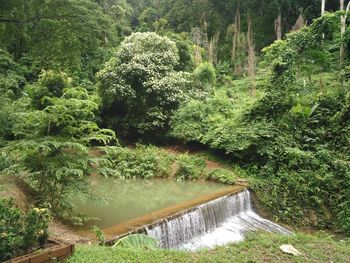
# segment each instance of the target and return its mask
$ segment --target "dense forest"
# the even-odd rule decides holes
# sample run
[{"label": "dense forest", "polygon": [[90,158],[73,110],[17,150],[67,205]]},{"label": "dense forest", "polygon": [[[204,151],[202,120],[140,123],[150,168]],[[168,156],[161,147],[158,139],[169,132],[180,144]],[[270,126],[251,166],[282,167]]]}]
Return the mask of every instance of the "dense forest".
[{"label": "dense forest", "polygon": [[[225,184],[234,184],[238,178],[245,178],[265,211],[276,221],[296,228],[305,227],[314,230],[326,230],[348,239],[350,231],[350,30],[348,17],[350,2],[343,0],[48,0],[0,0],[0,262],[22,254],[32,247],[44,244],[49,236],[49,221],[53,218],[67,224],[84,223],[85,217],[74,213],[74,205],[69,201],[72,194],[79,193],[87,199],[91,195],[87,179],[92,173],[119,180],[141,178],[170,178],[178,180],[209,180]],[[6,185],[10,182],[20,186],[30,200],[30,207],[23,212],[7,194]],[[163,150],[171,144],[189,151],[178,155]],[[208,171],[205,158],[214,158],[222,167]],[[72,262],[100,262],[78,256],[89,254],[85,247]],[[192,149],[200,149],[206,156],[191,154]],[[311,236],[298,242],[311,242]],[[167,260],[163,253],[155,256]]]}]

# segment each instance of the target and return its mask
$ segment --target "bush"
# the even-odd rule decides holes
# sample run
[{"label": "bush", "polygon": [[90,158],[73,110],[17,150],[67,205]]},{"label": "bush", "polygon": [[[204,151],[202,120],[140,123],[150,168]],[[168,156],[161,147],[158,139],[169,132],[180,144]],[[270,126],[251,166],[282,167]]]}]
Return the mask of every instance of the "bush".
[{"label": "bush", "polygon": [[[246,113],[258,98],[252,98],[239,90],[229,87],[224,87],[216,90],[212,96],[208,97],[204,100],[192,100],[187,103],[182,105],[172,118],[170,134],[175,137],[187,142],[196,141],[209,146],[214,149],[221,149],[228,153],[245,152],[248,154],[257,148],[263,156],[263,149],[266,144],[260,140],[268,140],[276,135],[276,129],[272,124],[265,121],[248,123],[244,118]],[[233,95],[228,91],[232,91]]]},{"label": "bush", "polygon": [[50,219],[50,215],[47,209],[34,208],[26,214],[22,213],[19,209],[14,207],[12,200],[6,200],[0,199],[0,261],[8,260],[13,257],[21,255],[29,251],[30,249],[42,247],[46,243],[48,236],[48,226]]},{"label": "bush", "polygon": [[20,65],[15,62],[9,53],[4,50],[0,48],[0,96],[6,95],[13,97],[19,97],[22,91],[22,89],[26,81],[24,77],[25,71]]},{"label": "bush", "polygon": [[39,78],[39,82],[32,85],[27,86],[26,90],[31,98],[32,100],[32,104],[38,109],[43,109],[50,104],[48,100],[49,97],[61,97],[63,94],[65,89],[68,88],[71,80],[65,73],[57,71],[50,70],[46,71],[43,71]]},{"label": "bush", "polygon": [[8,97],[0,95],[0,147],[1,145],[1,139],[5,140],[6,139],[10,139],[12,134],[11,133],[11,132],[13,121],[11,118],[11,114],[12,114],[17,110],[12,102]]},{"label": "bush", "polygon": [[195,78],[205,86],[211,86],[215,84],[216,80],[216,74],[215,69],[211,63],[207,62],[200,64],[195,70],[193,74],[194,74]]},{"label": "bush", "polygon": [[225,169],[219,168],[217,169],[207,170],[206,175],[207,179],[213,181],[225,184],[234,185],[237,179],[235,173],[232,172],[232,171]]},{"label": "bush", "polygon": [[154,147],[148,146],[137,146],[136,149],[131,149],[119,147],[111,147],[106,149],[106,157],[109,161],[107,164],[109,169],[105,169],[104,174],[106,176],[112,176],[116,177],[120,179],[133,179],[139,177],[146,179],[156,177],[168,177],[168,175],[173,159],[170,155]]},{"label": "bush", "polygon": [[174,178],[178,180],[189,180],[206,179],[226,184],[235,184],[235,175],[230,171],[226,169],[221,169],[206,171],[206,162],[204,158],[192,155],[186,153],[182,154],[171,154],[164,150],[151,146],[143,146],[139,145],[134,149],[115,147],[106,148],[106,158],[109,161],[105,164],[105,168],[103,174],[106,176],[113,176],[120,179],[149,178],[159,177],[168,178]]},{"label": "bush", "polygon": [[194,156],[191,156],[187,154],[182,154],[177,157],[176,162],[177,166],[176,177],[179,180],[196,180],[202,177],[203,176],[206,165],[205,160]]}]

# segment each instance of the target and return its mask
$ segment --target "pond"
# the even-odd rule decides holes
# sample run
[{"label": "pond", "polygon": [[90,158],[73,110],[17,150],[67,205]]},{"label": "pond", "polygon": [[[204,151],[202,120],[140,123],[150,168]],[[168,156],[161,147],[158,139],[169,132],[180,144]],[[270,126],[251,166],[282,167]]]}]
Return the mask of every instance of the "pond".
[{"label": "pond", "polygon": [[75,212],[80,213],[92,218],[98,218],[98,220],[92,222],[79,229],[86,230],[90,229],[93,224],[103,229],[117,225],[133,219],[139,217],[143,216],[158,210],[182,203],[206,195],[230,188],[231,187],[220,184],[206,181],[178,181],[166,179],[158,179],[146,180],[142,179],[130,180],[118,180],[108,179],[98,176],[88,178],[91,184],[91,190],[98,199],[97,201],[92,199],[84,200],[78,197],[71,198],[75,208]]}]

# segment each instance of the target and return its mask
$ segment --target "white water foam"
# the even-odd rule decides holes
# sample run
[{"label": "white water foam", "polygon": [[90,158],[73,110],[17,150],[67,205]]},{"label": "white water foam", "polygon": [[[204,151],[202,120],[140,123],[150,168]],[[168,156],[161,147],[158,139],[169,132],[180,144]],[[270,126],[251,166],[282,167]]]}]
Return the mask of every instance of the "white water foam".
[{"label": "white water foam", "polygon": [[287,235],[291,234],[290,231],[272,222],[261,217],[253,211],[249,190],[246,190],[236,195],[223,197],[199,206],[195,208],[191,211],[171,220],[166,220],[155,226],[147,228],[147,234],[157,239],[161,248],[170,249],[190,250],[194,251],[206,248],[212,248],[219,245],[242,241],[247,233],[251,231],[262,230],[269,232],[279,233]]}]

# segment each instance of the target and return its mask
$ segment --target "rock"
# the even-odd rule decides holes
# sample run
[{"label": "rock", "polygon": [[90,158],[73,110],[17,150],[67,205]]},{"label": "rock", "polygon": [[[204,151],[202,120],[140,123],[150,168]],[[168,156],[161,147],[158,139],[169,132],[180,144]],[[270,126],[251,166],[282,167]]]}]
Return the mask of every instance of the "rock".
[{"label": "rock", "polygon": [[299,256],[303,254],[300,252],[291,245],[281,245],[280,248],[284,253],[290,254],[295,256]]}]

